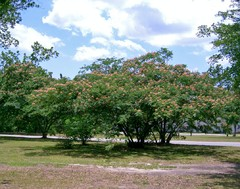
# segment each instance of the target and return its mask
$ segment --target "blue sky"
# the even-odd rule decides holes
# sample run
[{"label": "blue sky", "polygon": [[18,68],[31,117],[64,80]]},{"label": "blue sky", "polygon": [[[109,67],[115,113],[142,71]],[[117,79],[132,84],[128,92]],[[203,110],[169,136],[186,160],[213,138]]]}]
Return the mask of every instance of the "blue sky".
[{"label": "blue sky", "polygon": [[58,58],[41,64],[44,68],[53,73],[54,77],[58,78],[61,73],[67,77],[73,78],[82,66],[92,63],[98,58],[111,57],[119,57],[132,58],[149,52],[156,51],[162,47],[166,47],[173,52],[173,59],[168,63],[173,64],[186,64],[190,70],[204,72],[208,67],[207,58],[214,52],[209,43],[212,39],[199,39],[196,35],[198,26],[203,25],[210,25],[218,19],[215,15],[220,10],[226,10],[230,4],[230,0],[158,0],[67,0],[35,0],[41,7],[30,9],[22,13],[23,21],[12,30],[12,35],[20,41],[18,48],[21,52],[30,52],[33,41],[38,41],[44,46],[49,47],[53,47],[61,54]]}]

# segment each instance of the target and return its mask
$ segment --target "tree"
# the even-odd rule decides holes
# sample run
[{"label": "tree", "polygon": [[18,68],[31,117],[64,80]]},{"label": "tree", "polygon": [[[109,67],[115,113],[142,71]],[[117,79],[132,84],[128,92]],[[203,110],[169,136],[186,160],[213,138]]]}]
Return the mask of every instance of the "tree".
[{"label": "tree", "polygon": [[[24,59],[20,60],[20,51],[14,52],[9,50],[5,52],[1,52],[0,59],[0,76],[1,110],[3,117],[1,117],[1,122],[4,126],[5,130],[10,131],[20,131],[20,121],[23,121],[23,108],[26,104],[26,95],[30,94],[32,91],[44,86],[48,84],[51,78],[51,74],[46,71],[39,66],[40,62],[49,60],[50,58],[58,56],[58,52],[54,51],[53,48],[46,49],[37,42],[32,45],[33,52],[29,55],[23,54],[23,58]],[[16,126],[16,121],[18,122],[18,126]],[[25,132],[27,127],[23,128]]]},{"label": "tree", "polygon": [[41,133],[43,138],[47,138],[47,135],[54,125],[60,121],[63,123],[66,119],[71,118],[74,114],[74,102],[77,97],[82,85],[78,85],[78,83],[73,81],[68,81],[64,83],[56,81],[49,85],[40,89],[33,91],[28,97],[28,105],[24,109],[28,116],[31,121],[32,125],[36,125]]},{"label": "tree", "polygon": [[115,73],[113,72],[119,71],[121,70],[122,64],[124,59],[122,58],[118,59],[114,57],[110,58],[101,58],[94,62],[90,65],[84,66],[80,69],[78,77],[85,75],[90,72],[97,72],[105,74]]},{"label": "tree", "polygon": [[228,97],[228,102],[224,108],[224,113],[223,118],[226,122],[226,127],[230,127],[229,130],[233,130],[232,132],[234,137],[236,137],[237,127],[240,121],[240,99],[239,95],[232,95]]},{"label": "tree", "polygon": [[74,115],[68,115],[68,117],[65,121],[64,126],[65,124],[64,131],[64,135],[65,133],[67,137],[75,141],[76,141],[80,140],[82,143],[82,145],[85,145],[87,140],[93,136],[95,130],[94,128],[95,124],[91,122],[93,120],[91,115],[89,114],[76,114]]},{"label": "tree", "polygon": [[[228,11],[222,12],[218,12],[217,16],[221,17],[222,19],[220,22],[214,23],[209,27],[205,25],[200,26],[198,34],[199,37],[206,37],[215,36],[215,38],[212,42],[214,48],[218,49],[218,53],[215,54],[210,57],[210,61],[212,64],[210,69],[210,73],[213,73],[213,76],[218,76],[217,78],[218,84],[223,86],[234,90],[240,92],[240,33],[239,35],[240,27],[240,4],[239,0],[232,0],[232,3]],[[223,68],[224,67],[215,64],[221,60],[225,58],[230,62],[230,66]]]},{"label": "tree", "polygon": [[10,28],[14,28],[16,24],[18,24],[22,21],[21,12],[22,11],[32,7],[38,7],[38,5],[32,0],[2,0],[0,4],[0,47],[5,48],[5,49],[11,47],[9,46],[13,45],[17,46],[19,42],[18,41],[18,40],[12,37],[10,32],[9,30]]},{"label": "tree", "polygon": [[29,122],[24,118],[23,106],[27,105],[26,96],[30,94],[34,90],[38,89],[48,84],[50,80],[49,75],[45,70],[31,63],[17,63],[10,65],[4,69],[0,75],[0,84],[1,82],[0,91],[0,97],[1,107],[0,107],[2,114],[0,115],[1,123],[4,127],[1,128],[5,131],[26,131],[27,126],[26,122]]},{"label": "tree", "polygon": [[[83,79],[88,81],[90,86],[84,91],[84,95],[79,97],[76,102],[77,108],[92,115],[97,121],[100,126],[105,130],[116,134],[122,132],[127,137],[128,145],[135,147],[142,147],[149,136],[154,135],[155,141],[162,144],[169,143],[171,139],[178,129],[183,127],[185,122],[190,118],[194,118],[202,121],[210,120],[210,115],[217,117],[222,106],[225,101],[222,97],[226,91],[221,88],[214,87],[212,80],[207,74],[194,73],[189,71],[184,65],[169,65],[165,62],[166,58],[166,51],[163,51],[163,55],[159,52],[148,53],[140,57],[124,61],[120,70],[111,73],[99,72],[95,71],[91,73],[88,73],[88,77]],[[157,139],[156,132],[159,132]]]},{"label": "tree", "polygon": [[23,55],[22,61],[20,58],[20,51],[14,52],[10,50],[6,51],[7,52],[2,51],[0,55],[0,71],[4,72],[4,69],[15,63],[20,63],[25,64],[30,62],[37,66],[39,66],[39,63],[50,60],[52,58],[57,58],[59,54],[58,52],[53,49],[53,47],[49,48],[46,48],[42,46],[39,42],[35,42],[32,46],[31,45],[32,51],[30,55],[27,55],[25,52]]}]

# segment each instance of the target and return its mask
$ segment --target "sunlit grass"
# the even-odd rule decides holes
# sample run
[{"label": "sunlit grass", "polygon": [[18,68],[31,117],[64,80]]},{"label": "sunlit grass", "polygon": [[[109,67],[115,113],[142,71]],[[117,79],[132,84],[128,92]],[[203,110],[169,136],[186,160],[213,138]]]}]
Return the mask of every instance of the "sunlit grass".
[{"label": "sunlit grass", "polygon": [[0,164],[15,166],[25,166],[38,165],[38,164],[62,166],[72,164],[79,164],[109,166],[117,167],[121,166],[126,167],[132,167],[150,169],[155,168],[159,168],[177,163],[202,163],[206,161],[211,162],[218,162],[222,161],[229,162],[240,163],[240,150],[236,147],[220,147],[198,146],[171,145],[167,146],[154,146],[156,145],[147,146],[143,149],[134,149],[128,148],[126,144],[122,143],[113,143],[113,148],[109,150],[106,150],[109,143],[102,143],[92,142],[85,146],[75,143],[72,149],[66,149],[60,148],[57,140],[26,139],[20,139],[0,138]]},{"label": "sunlit grass", "polygon": [[[146,186],[161,188],[175,188],[181,186],[182,189],[186,187],[193,188],[238,188],[239,184],[239,173],[219,175],[180,175],[136,174],[127,174],[123,172],[109,172],[96,168],[99,166],[104,166],[116,168],[119,167],[130,167],[142,169],[167,169],[174,170],[178,164],[207,164],[211,165],[225,163],[234,163],[239,166],[240,162],[240,151],[238,147],[221,147],[199,146],[170,145],[162,146],[148,145],[141,149],[129,149],[125,143],[109,143],[91,142],[85,146],[75,143],[72,149],[64,149],[59,146],[59,140],[25,139],[0,137],[0,188],[91,188],[114,188],[114,186],[133,186],[139,188],[143,188]],[[85,168],[77,165],[94,165],[97,167],[89,168]],[[106,147],[112,145],[110,149]]]},{"label": "sunlit grass", "polygon": [[193,141],[199,141],[216,142],[240,142],[240,137],[239,133],[236,137],[234,137],[231,135],[228,136],[224,135],[220,135],[202,134],[200,135],[192,133],[194,134],[191,137],[189,133],[183,133],[181,134],[180,135],[180,136],[184,136],[187,138],[184,140]]}]

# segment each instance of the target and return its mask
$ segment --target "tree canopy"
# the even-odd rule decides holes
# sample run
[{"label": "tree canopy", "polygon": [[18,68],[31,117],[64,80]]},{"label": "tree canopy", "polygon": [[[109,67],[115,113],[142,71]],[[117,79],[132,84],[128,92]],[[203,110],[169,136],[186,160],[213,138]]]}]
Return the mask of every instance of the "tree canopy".
[{"label": "tree canopy", "polygon": [[2,0],[0,4],[0,47],[7,48],[8,48],[12,45],[13,45],[17,46],[19,42],[18,41],[18,40],[12,37],[10,32],[10,28],[14,28],[16,24],[18,24],[22,21],[21,12],[22,11],[32,7],[38,7],[38,5],[32,0]]},{"label": "tree canopy", "polygon": [[[210,26],[203,25],[199,27],[198,37],[208,37],[213,36],[216,38],[212,42],[213,46],[219,51],[210,57],[211,66],[210,70],[209,70],[213,77],[217,78],[217,84],[234,90],[240,92],[240,32],[239,34],[240,28],[240,4],[239,0],[232,0],[232,4],[227,11],[223,12],[222,11],[218,12],[217,16],[221,18],[221,21],[214,23]],[[222,60],[225,59],[229,60],[230,65],[225,68],[220,65],[215,64]]]},{"label": "tree canopy", "polygon": [[107,137],[124,134],[129,146],[142,147],[148,140],[163,144],[168,143],[177,132],[186,129],[206,131],[210,130],[214,131],[219,130],[218,119],[226,121],[226,130],[230,124],[236,125],[239,120],[239,97],[238,93],[240,80],[239,41],[239,1],[233,1],[232,8],[226,12],[219,12],[218,16],[222,16],[222,21],[209,26],[200,26],[199,31],[199,36],[204,37],[214,34],[217,38],[212,42],[215,47],[219,49],[219,53],[212,56],[211,59],[214,63],[224,57],[229,59],[231,66],[226,68],[213,64],[207,73],[193,72],[187,69],[186,65],[171,65],[167,63],[172,57],[173,53],[166,48],[162,48],[155,52],[150,52],[138,57],[126,60],[122,58],[101,58],[89,65],[84,66],[80,69],[79,73],[73,80],[62,77],[57,79],[51,77],[51,73],[41,67],[39,63],[58,56],[58,52],[51,48],[47,49],[37,42],[32,45],[32,53],[21,55],[20,51],[13,52],[7,49],[12,45],[18,45],[18,41],[11,36],[9,29],[21,22],[21,11],[38,6],[33,0],[4,0],[0,5],[0,48],[6,49],[0,53],[0,132],[30,132],[41,133],[44,139],[51,132],[57,131],[74,140],[81,140],[83,144],[95,133],[99,132]]}]

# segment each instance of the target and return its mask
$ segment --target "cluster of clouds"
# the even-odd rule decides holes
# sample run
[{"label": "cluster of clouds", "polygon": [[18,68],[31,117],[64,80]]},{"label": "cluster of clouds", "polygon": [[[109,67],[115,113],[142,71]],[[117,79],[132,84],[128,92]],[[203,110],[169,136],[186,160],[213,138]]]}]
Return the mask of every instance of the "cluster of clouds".
[{"label": "cluster of clouds", "polygon": [[[230,4],[230,0],[221,1],[221,0],[137,0],[67,0],[52,0],[52,7],[48,14],[42,18],[42,22],[53,26],[61,30],[69,31],[72,35],[82,37],[88,39],[88,43],[80,46],[75,49],[74,60],[79,61],[92,60],[101,57],[107,56],[127,57],[129,52],[133,52],[141,54],[147,51],[144,44],[157,48],[162,47],[177,46],[199,46],[206,50],[210,50],[209,41],[205,39],[200,39],[196,37],[197,29],[199,25],[209,25],[217,21],[216,13],[221,10],[226,10]],[[17,25],[12,34],[17,38],[24,41],[22,48],[29,50],[30,46],[36,39],[45,46],[61,46],[65,45],[62,39],[37,32],[35,29],[21,25]]]},{"label": "cluster of clouds", "polygon": [[19,48],[25,51],[31,51],[32,49],[31,47],[35,41],[37,41],[41,43],[44,47],[48,48],[60,46],[64,46],[65,45],[60,38],[55,37],[44,34],[43,34],[39,32],[33,28],[29,27],[26,26],[21,24],[17,24],[14,29],[11,30],[12,35],[17,39],[20,41],[18,49]]}]

